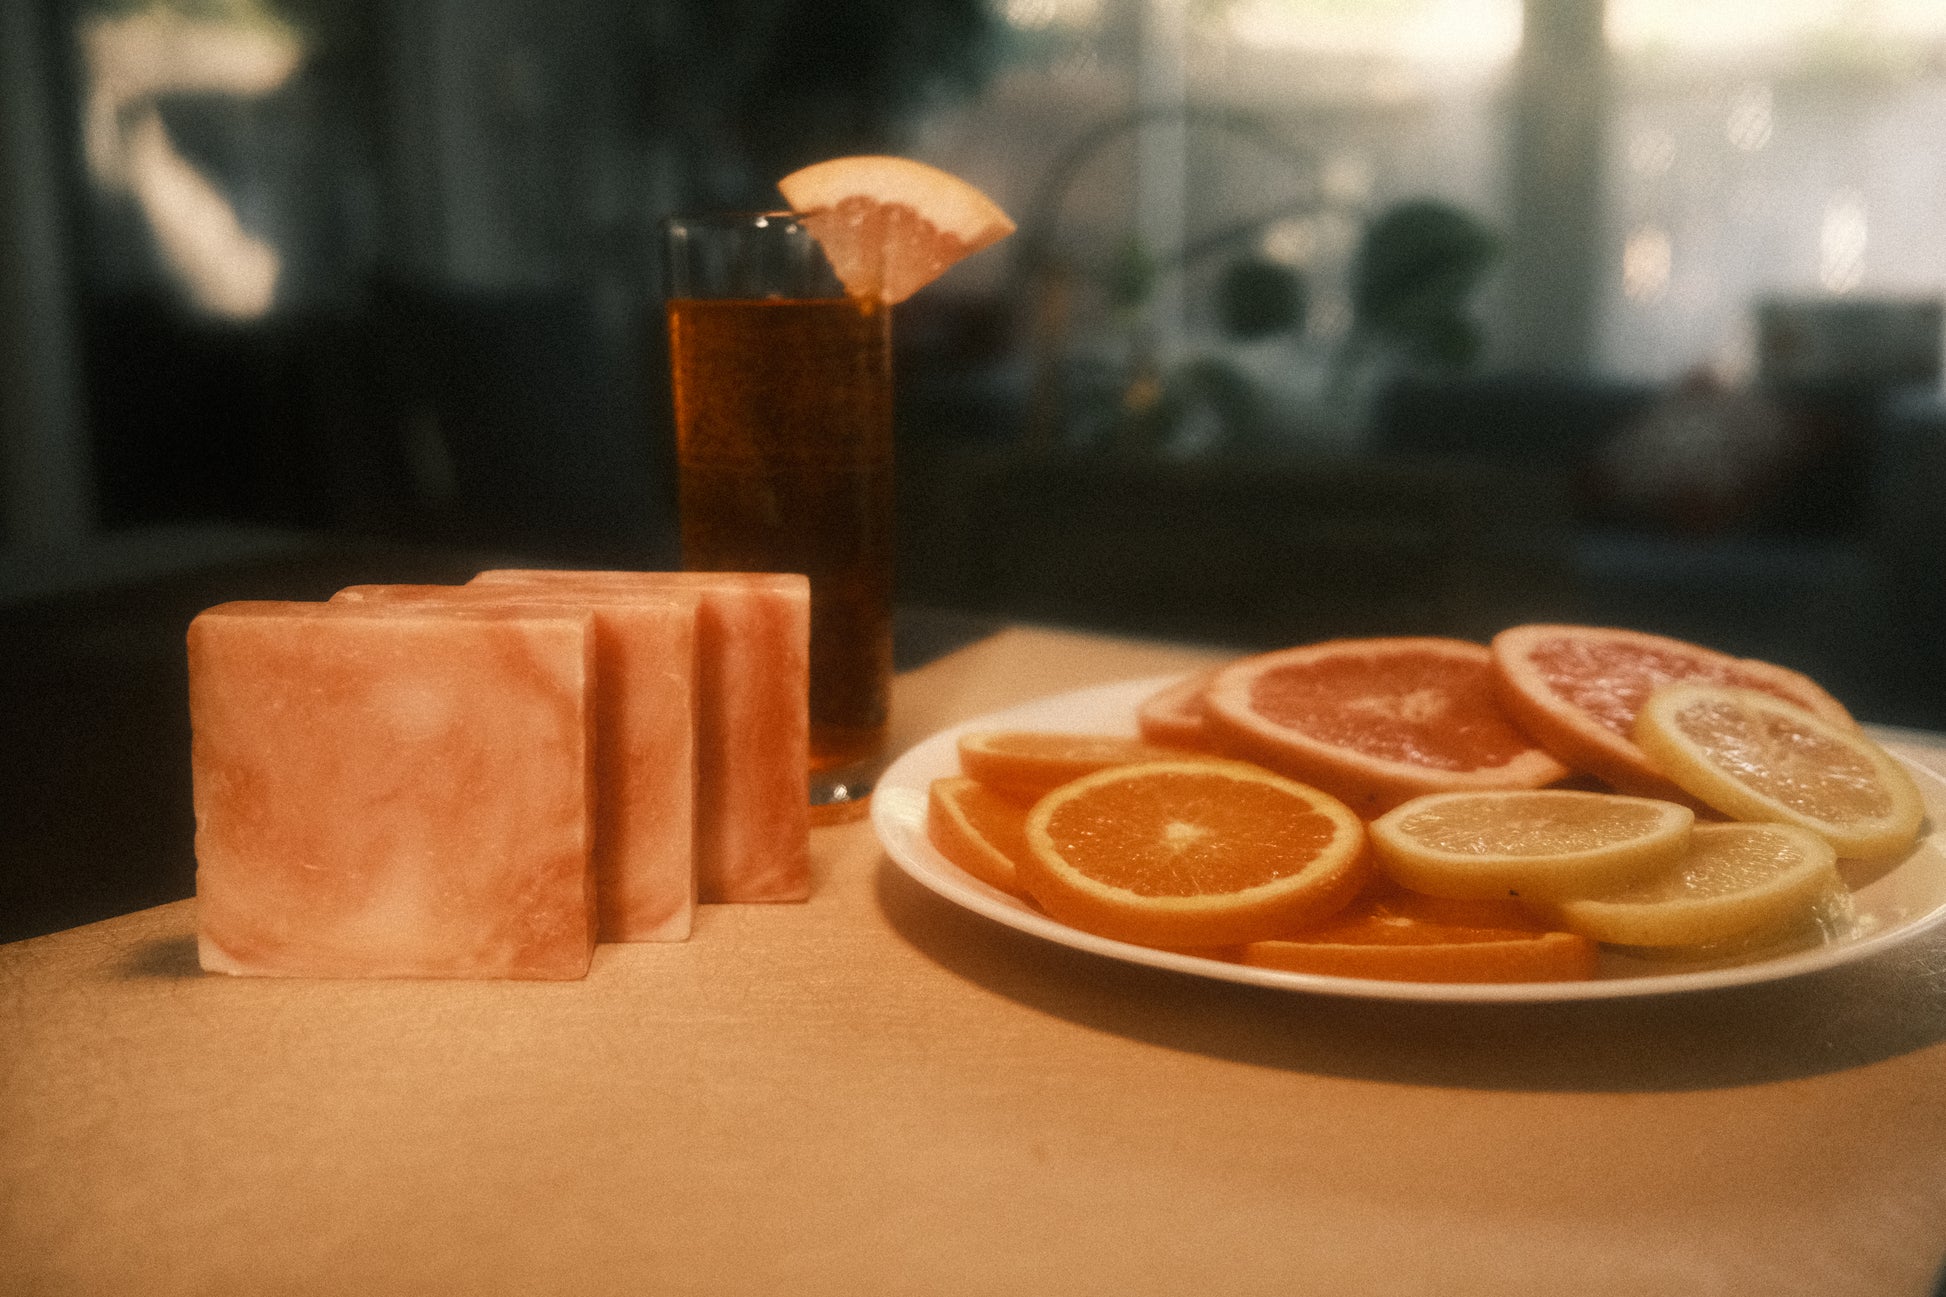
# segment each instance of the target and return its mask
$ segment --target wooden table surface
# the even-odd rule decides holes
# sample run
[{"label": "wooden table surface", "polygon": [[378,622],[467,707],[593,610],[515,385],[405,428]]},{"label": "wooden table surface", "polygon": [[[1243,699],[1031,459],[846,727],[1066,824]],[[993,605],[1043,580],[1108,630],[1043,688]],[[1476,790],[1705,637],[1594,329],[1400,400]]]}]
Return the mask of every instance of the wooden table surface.
[{"label": "wooden table surface", "polygon": [[[861,823],[815,831],[817,895],[805,906],[706,907],[688,944],[601,947],[587,981],[567,984],[254,981],[198,972],[190,900],[0,948],[0,1292],[28,1294],[1191,1294],[1929,1295],[1946,1248],[1946,932],[1886,956],[1785,983],[1658,999],[1523,1006],[1400,1004],[1289,994],[1131,966],[1043,942],[957,909],[904,877]],[[902,744],[973,714],[1068,687],[1194,667],[1209,658],[1192,650],[1023,629],[1007,631],[900,678],[895,705]]]}]

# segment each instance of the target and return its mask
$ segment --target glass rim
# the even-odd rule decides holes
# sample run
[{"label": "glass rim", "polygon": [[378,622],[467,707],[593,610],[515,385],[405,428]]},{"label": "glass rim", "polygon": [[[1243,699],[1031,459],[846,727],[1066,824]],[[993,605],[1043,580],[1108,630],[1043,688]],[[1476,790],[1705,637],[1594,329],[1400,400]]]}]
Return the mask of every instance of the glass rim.
[{"label": "glass rim", "polygon": [[727,227],[765,229],[773,222],[793,227],[802,227],[802,219],[807,213],[786,209],[765,210],[759,209],[717,210],[671,213],[661,218],[660,225],[665,232],[681,226]]}]

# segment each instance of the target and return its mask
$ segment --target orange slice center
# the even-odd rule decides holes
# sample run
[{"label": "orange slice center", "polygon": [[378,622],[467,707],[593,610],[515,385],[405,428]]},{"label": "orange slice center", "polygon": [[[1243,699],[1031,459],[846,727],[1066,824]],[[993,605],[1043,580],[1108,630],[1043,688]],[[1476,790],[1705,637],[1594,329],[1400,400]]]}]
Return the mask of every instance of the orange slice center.
[{"label": "orange slice center", "polygon": [[1301,873],[1338,834],[1337,824],[1281,790],[1227,778],[1168,772],[1099,788],[1059,809],[1048,823],[1049,834],[1064,860],[1081,873],[1113,887],[1147,897],[1190,897],[1240,892]]}]

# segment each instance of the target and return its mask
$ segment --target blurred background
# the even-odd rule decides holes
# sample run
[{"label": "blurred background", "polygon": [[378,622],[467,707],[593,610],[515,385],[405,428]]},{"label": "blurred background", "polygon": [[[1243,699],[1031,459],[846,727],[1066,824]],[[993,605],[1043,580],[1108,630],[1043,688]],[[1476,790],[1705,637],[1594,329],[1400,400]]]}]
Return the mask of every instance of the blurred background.
[{"label": "blurred background", "polygon": [[460,579],[485,562],[674,565],[673,459],[661,345],[656,222],[677,209],[774,205],[776,177],[844,152],[903,152],[965,176],[1017,218],[1020,231],[898,308],[902,601],[975,627],[1010,618],[1252,648],[1353,633],[1487,634],[1519,620],[1573,620],[1653,629],[1809,670],[1871,721],[1946,729],[1946,408],[1940,389],[1946,270],[1946,8],[1933,0],[459,0],[0,0],[0,648],[14,665],[0,720],[0,773],[26,857],[126,856],[159,816],[182,831],[148,873],[157,900],[182,892],[188,866],[179,635],[196,608],[231,596],[318,597],[351,580]]}]

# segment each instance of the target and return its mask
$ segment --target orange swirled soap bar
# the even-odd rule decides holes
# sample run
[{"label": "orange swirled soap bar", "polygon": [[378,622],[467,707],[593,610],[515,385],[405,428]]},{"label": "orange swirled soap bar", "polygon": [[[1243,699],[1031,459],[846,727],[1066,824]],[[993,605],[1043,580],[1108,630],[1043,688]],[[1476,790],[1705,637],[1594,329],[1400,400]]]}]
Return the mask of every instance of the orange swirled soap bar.
[{"label": "orange swirled soap bar", "polygon": [[539,588],[510,595],[494,586],[370,585],[349,587],[332,596],[335,603],[418,606],[573,608],[591,612],[596,642],[594,726],[595,827],[593,849],[600,940],[609,942],[680,941],[690,937],[697,894],[693,864],[696,702],[696,609],[693,601],[615,596],[604,598],[561,589]]},{"label": "orange swirled soap bar", "polygon": [[592,828],[591,717],[595,639],[590,614],[576,609],[368,607],[352,604],[248,602],[219,605],[198,615],[188,631],[200,958],[207,970],[269,976],[565,979],[586,975],[596,937],[589,854]]},{"label": "orange swirled soap bar", "polygon": [[810,895],[808,795],[810,594],[808,578],[798,574],[728,572],[563,571],[503,569],[479,573],[468,586],[510,601],[542,589],[598,601],[625,598],[693,601],[697,617],[696,873],[702,901],[751,903],[801,901]]}]

